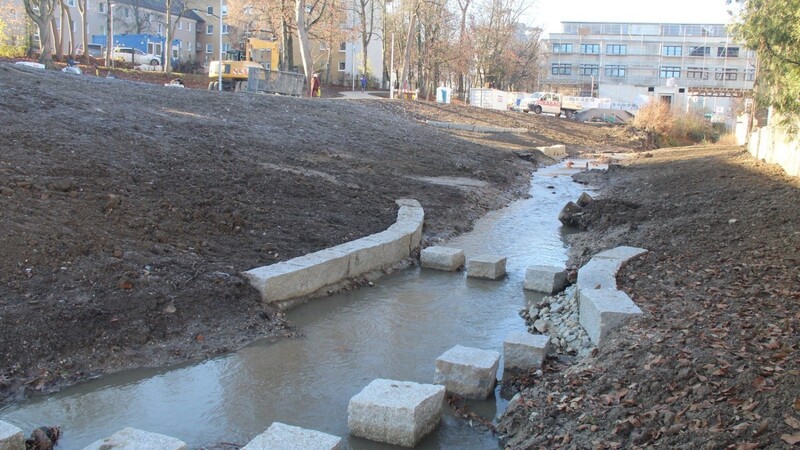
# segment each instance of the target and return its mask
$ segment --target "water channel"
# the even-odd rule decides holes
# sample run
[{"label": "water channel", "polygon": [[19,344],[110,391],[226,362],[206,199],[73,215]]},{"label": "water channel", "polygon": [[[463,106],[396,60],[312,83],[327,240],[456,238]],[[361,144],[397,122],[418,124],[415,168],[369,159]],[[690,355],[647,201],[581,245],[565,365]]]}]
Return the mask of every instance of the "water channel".
[{"label": "water channel", "polygon": [[[0,409],[0,418],[29,432],[40,425],[61,425],[63,434],[57,449],[79,449],[126,426],[177,437],[193,448],[223,443],[244,444],[277,421],[343,437],[343,448],[356,450],[397,448],[349,436],[347,426],[348,400],[375,378],[432,383],[435,358],[456,344],[500,351],[506,335],[526,328],[517,312],[537,296],[522,290],[526,266],[537,264],[564,264],[567,258],[557,214],[567,201],[576,199],[584,188],[569,178],[574,171],[561,164],[540,170],[533,175],[529,199],[520,200],[477,221],[473,231],[448,242],[447,246],[463,248],[467,258],[484,254],[507,255],[508,278],[500,282],[467,279],[465,274],[409,269],[380,278],[373,287],[311,301],[287,313],[288,319],[302,330],[301,338],[257,341],[238,352],[201,363],[158,370],[131,370],[74,386],[48,397],[36,398]],[[474,430],[448,408],[438,429],[417,447],[421,449],[498,449],[497,439],[490,433]],[[497,394],[488,401],[471,402],[469,408],[489,420],[504,410],[506,402]]]}]

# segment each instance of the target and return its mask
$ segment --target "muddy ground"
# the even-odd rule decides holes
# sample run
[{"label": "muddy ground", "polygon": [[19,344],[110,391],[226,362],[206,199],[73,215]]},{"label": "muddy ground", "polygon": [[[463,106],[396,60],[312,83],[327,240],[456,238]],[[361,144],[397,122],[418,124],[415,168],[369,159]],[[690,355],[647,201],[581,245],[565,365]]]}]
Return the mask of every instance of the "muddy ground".
[{"label": "muddy ground", "polygon": [[[635,145],[636,139],[613,127],[600,127],[512,112],[494,112],[459,106],[379,100],[310,99],[212,92],[92,76],[48,72],[0,63],[0,348],[0,403],[18,400],[27,394],[49,392],[82,379],[131,367],[160,366],[232,351],[259,337],[295,334],[280,313],[261,305],[258,294],[238,274],[244,270],[281,261],[380,231],[395,221],[397,198],[418,198],[426,212],[425,240],[430,243],[470,229],[475,219],[525,194],[534,165],[550,161],[531,152],[533,146],[560,142],[598,148]],[[425,125],[424,120],[491,123],[499,127],[529,127],[531,132],[514,134],[451,133]],[[422,177],[472,178],[486,182],[484,187],[435,185]]]},{"label": "muddy ground", "polygon": [[599,251],[621,245],[644,247],[650,252],[630,262],[618,275],[618,284],[646,314],[617,332],[609,344],[579,363],[566,355],[548,360],[543,374],[531,373],[509,384],[521,389],[521,397],[511,405],[498,427],[509,449],[599,448],[683,448],[722,449],[793,448],[800,439],[800,211],[800,179],[787,177],[779,168],[756,161],[740,148],[695,147],[683,149],[655,151],[627,159],[621,168],[579,175],[578,179],[605,187],[600,196],[587,207],[588,231],[571,236],[571,264],[576,268]]}]

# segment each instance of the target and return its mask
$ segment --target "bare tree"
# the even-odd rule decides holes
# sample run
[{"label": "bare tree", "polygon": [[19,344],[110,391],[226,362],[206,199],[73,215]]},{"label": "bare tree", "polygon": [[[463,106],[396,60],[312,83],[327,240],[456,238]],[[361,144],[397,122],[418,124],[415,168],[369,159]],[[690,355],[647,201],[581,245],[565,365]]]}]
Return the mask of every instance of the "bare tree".
[{"label": "bare tree", "polygon": [[[162,63],[164,70],[167,74],[171,73],[172,68],[171,63],[172,49],[172,45],[174,38],[174,30],[182,16],[189,10],[189,8],[184,0],[165,0],[166,16],[166,38],[164,54],[164,60]],[[222,14],[222,10],[218,13]],[[218,33],[222,33],[221,29]]]},{"label": "bare tree", "polygon": [[82,30],[82,34],[81,39],[83,50],[83,57],[82,57],[84,64],[89,64],[88,39],[88,0],[77,0],[77,5],[79,12],[81,16]]},{"label": "bare tree", "polygon": [[60,0],[61,6],[62,44],[63,46],[63,40],[66,39],[69,46],[69,50],[68,53],[70,57],[74,59],[75,55],[75,33],[71,11],[65,0]]},{"label": "bare tree", "polygon": [[368,47],[374,37],[376,37],[380,31],[380,26],[376,25],[376,13],[382,11],[380,0],[353,0],[353,12],[358,20],[359,30],[362,47],[362,75],[367,76],[369,72],[368,61]]},{"label": "bare tree", "polygon": [[26,12],[37,27],[39,31],[40,43],[40,51],[39,62],[50,68],[54,68],[52,57],[51,30],[51,21],[57,8],[58,0],[23,0],[23,2]]}]

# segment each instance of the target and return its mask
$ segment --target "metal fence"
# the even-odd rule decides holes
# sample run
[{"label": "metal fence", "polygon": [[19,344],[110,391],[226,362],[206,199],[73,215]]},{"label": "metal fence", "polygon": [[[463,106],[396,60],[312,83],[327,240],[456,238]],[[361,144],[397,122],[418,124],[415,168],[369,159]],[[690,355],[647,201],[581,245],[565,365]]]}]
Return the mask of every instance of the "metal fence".
[{"label": "metal fence", "polygon": [[257,93],[255,92],[297,96],[303,96],[306,86],[306,80],[304,75],[300,73],[279,71],[275,70],[267,70],[262,68],[250,67],[248,75],[247,92]]}]

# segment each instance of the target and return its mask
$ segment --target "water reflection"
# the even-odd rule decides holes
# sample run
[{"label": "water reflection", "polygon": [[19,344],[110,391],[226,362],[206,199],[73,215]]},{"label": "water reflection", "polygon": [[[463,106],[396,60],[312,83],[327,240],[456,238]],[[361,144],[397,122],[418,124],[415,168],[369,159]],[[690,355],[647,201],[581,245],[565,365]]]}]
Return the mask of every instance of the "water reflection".
[{"label": "water reflection", "polygon": [[[277,421],[345,437],[345,448],[364,450],[396,448],[348,436],[346,411],[348,400],[376,377],[431,383],[435,358],[456,344],[501,351],[503,340],[509,333],[526,329],[517,311],[540,296],[521,290],[526,267],[535,264],[563,264],[567,258],[557,214],[567,201],[576,199],[582,190],[561,167],[538,171],[532,179],[531,198],[517,202],[476,222],[475,230],[446,244],[464,249],[468,258],[488,253],[508,256],[508,278],[502,281],[467,279],[464,274],[412,269],[386,276],[370,288],[313,301],[290,312],[287,316],[305,333],[301,338],[257,341],[240,352],[198,364],[158,371],[148,370],[128,371],[67,389],[56,395],[32,400],[0,410],[0,417],[30,432],[35,426],[60,424],[64,431],[61,449],[79,448],[128,426],[178,437],[194,447],[224,442],[245,443]],[[417,448],[427,449],[498,449],[497,441],[489,432],[477,432],[447,410],[441,426]],[[505,401],[497,397],[484,402],[470,402],[471,408],[490,418],[505,408]]]}]

